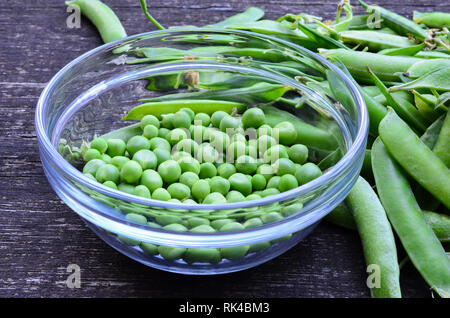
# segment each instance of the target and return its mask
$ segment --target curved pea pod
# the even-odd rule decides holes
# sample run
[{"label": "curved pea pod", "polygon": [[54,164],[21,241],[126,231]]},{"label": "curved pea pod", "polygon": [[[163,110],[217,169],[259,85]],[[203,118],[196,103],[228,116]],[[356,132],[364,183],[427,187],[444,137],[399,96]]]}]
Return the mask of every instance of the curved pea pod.
[{"label": "curved pea pod", "polygon": [[378,266],[380,277],[380,286],[371,289],[371,293],[372,297],[395,298],[400,298],[401,296],[399,276],[400,270],[398,266],[397,253],[393,232],[383,207],[376,194],[369,183],[360,176],[356,183],[345,200],[350,208],[360,236],[362,243],[367,266],[375,265]]},{"label": "curved pea pod", "polygon": [[442,202],[445,206],[450,207],[450,171],[434,152],[426,146],[406,123],[398,117],[392,108],[388,107],[388,113],[381,122],[379,128],[379,134],[384,144],[392,156],[405,170],[410,175],[423,187],[429,191],[435,197]]},{"label": "curved pea pod", "polygon": [[399,78],[395,73],[399,72],[402,73],[406,72],[413,64],[421,60],[414,57],[392,56],[387,56],[373,53],[339,49],[332,50],[319,50],[321,55],[327,58],[337,58],[343,63],[351,74],[358,80],[372,82],[367,72],[367,67],[370,67],[372,70],[381,80],[394,82],[399,80]]},{"label": "curved pea pod", "polygon": [[450,261],[446,254],[440,242],[426,221],[415,199],[408,181],[399,165],[392,159],[386,148],[379,137],[374,143],[372,149],[372,163],[378,194],[388,217],[392,225],[408,255],[417,269],[430,286],[438,293],[444,297],[450,295]]},{"label": "curved pea pod", "polygon": [[408,77],[415,79],[437,70],[441,69],[445,67],[450,67],[450,59],[435,59],[431,60],[425,60],[419,61],[413,64],[406,72]]},{"label": "curved pea pod", "polygon": [[196,112],[203,112],[208,114],[212,114],[216,111],[221,110],[230,113],[235,109],[242,111],[245,107],[245,105],[240,103],[226,101],[206,100],[199,100],[190,99],[186,100],[182,100],[168,101],[144,103],[133,108],[121,119],[124,120],[139,120],[146,115],[151,114],[159,117],[163,114],[174,113],[183,108],[189,108]]},{"label": "curved pea pod", "polygon": [[249,7],[244,11],[235,15],[232,16],[220,22],[214,24],[208,25],[205,27],[218,28],[223,28],[229,25],[235,24],[246,23],[254,22],[260,19],[264,16],[264,12],[262,9],[255,7]]},{"label": "curved pea pod", "polygon": [[185,99],[204,99],[215,100],[230,101],[249,104],[269,102],[281,97],[287,92],[293,89],[292,87],[278,84],[273,84],[262,82],[260,82],[248,87],[227,89],[221,90],[192,92],[182,93],[170,94],[148,99],[141,99],[142,102],[148,102],[167,101]]},{"label": "curved pea pod", "polygon": [[125,142],[129,140],[132,136],[142,135],[142,130],[140,126],[140,123],[136,123],[131,125],[123,127],[118,129],[99,136],[99,138],[102,138],[106,140],[111,139],[121,139],[125,141]]},{"label": "curved pea pod", "polygon": [[424,42],[422,44],[404,47],[396,48],[385,49],[378,52],[376,53],[384,55],[393,56],[399,55],[402,56],[411,56],[420,57],[417,55],[425,46]]},{"label": "curved pea pod", "polygon": [[450,26],[450,13],[438,12],[434,12],[422,13],[414,10],[413,15],[413,21],[416,23],[420,24],[422,23],[429,27],[435,28],[439,28],[446,27]]},{"label": "curved pea pod", "polygon": [[379,51],[384,49],[397,48],[401,48],[414,46],[414,42],[406,37],[395,35],[387,34],[382,32],[372,31],[366,31],[344,31],[339,33],[340,39],[345,43],[353,44],[355,45],[359,44],[368,47],[372,51]]},{"label": "curved pea pod", "polygon": [[438,239],[442,242],[450,242],[450,217],[447,215],[442,214],[430,211],[423,211],[426,222],[430,225]]},{"label": "curved pea pod", "polygon": [[306,145],[306,146],[316,150],[334,150],[338,148],[337,140],[330,133],[305,122],[296,116],[271,106],[263,106],[262,108],[266,116],[266,123],[273,127],[279,123],[284,121],[288,121],[292,123],[296,129],[297,133],[297,142]]},{"label": "curved pea pod", "polygon": [[450,109],[446,116],[439,134],[436,142],[433,148],[433,151],[446,166],[450,169]]},{"label": "curved pea pod", "polygon": [[424,88],[433,89],[439,91],[450,91],[450,66],[448,66],[424,75],[420,77],[413,81],[399,85],[390,87],[389,90],[393,92],[401,90],[409,90],[413,89]]}]

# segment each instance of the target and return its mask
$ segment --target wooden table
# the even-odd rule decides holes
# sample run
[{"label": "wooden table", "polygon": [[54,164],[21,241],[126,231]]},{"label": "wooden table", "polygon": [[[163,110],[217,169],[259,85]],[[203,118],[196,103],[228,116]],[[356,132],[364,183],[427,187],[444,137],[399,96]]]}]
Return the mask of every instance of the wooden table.
[{"label": "wooden table", "polygon": [[[93,234],[79,217],[62,203],[50,187],[43,173],[38,153],[34,123],[34,110],[39,95],[46,84],[57,71],[72,59],[102,43],[93,25],[84,18],[80,29],[69,29],[66,25],[67,12],[62,0],[17,0],[0,2],[0,95],[0,141],[0,297],[243,297],[370,297],[366,282],[365,264],[358,234],[323,223],[306,239],[282,256],[255,268],[232,274],[207,277],[181,276],[146,267],[116,252]],[[273,19],[289,12],[298,13],[303,11],[327,18],[334,17],[337,1],[317,0],[259,0],[255,1],[239,0],[218,1],[208,0],[149,0],[152,14],[165,26],[188,24],[203,25],[221,20],[252,5],[264,8],[267,18]],[[119,16],[130,35],[156,29],[144,17],[137,0],[106,1]],[[413,10],[428,11],[433,10],[450,11],[449,1],[425,0],[387,1],[378,0],[377,3],[402,14],[410,16]],[[430,297],[431,291],[411,265],[406,265],[401,276],[404,297]],[[81,289],[68,289],[65,283],[68,275],[66,269],[69,264],[78,264],[81,268]],[[356,12],[362,12],[355,2]]]}]

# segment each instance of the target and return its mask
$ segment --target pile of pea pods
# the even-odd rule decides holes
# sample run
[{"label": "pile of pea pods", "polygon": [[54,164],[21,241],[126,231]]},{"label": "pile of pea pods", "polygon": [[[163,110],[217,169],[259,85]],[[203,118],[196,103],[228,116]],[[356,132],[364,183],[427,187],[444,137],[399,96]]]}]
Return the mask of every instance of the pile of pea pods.
[{"label": "pile of pea pods", "polygon": [[[409,260],[435,292],[442,297],[450,297],[450,260],[446,250],[450,241],[450,34],[450,13],[438,12],[423,13],[414,12],[411,20],[379,6],[358,2],[368,14],[354,15],[349,0],[338,2],[336,19],[326,20],[306,13],[286,14],[275,21],[263,19],[264,11],[254,7],[206,28],[244,30],[270,35],[300,45],[318,53],[336,65],[352,79],[364,98],[370,118],[369,138],[361,176],[345,201],[327,216],[326,220],[349,229],[357,230],[360,235],[367,265],[376,265],[380,272],[380,284],[371,288],[372,297],[401,297],[400,270]],[[175,50],[161,47],[136,49],[129,53],[135,56],[126,63],[160,63],[188,58],[192,60],[214,57],[249,57],[253,63],[288,76],[344,105],[349,96],[331,76],[326,76],[311,63],[302,63],[285,52],[237,43],[229,47],[226,37],[218,38],[211,45],[190,50]],[[225,76],[218,79],[205,72],[193,77],[174,74],[150,79],[147,90],[163,91],[185,86],[192,91],[143,100],[144,104],[129,112],[127,119],[139,119],[133,113],[144,115],[148,104],[165,106],[182,101],[191,100],[215,100],[219,103],[241,103],[243,95],[259,106],[275,101],[289,107],[301,107],[301,99],[291,97],[288,91],[250,80],[241,81],[241,89],[235,89],[232,94],[224,93],[236,79]],[[105,42],[123,38],[126,34],[114,13],[100,1],[91,1],[87,7],[84,0],[74,0],[81,10],[98,28]],[[310,144],[305,143],[307,149],[318,144],[323,148],[332,140],[319,136]],[[145,14],[156,27],[164,29],[149,13],[145,0],[140,0],[141,6]],[[327,160],[333,164],[340,158],[331,152]],[[110,21],[108,30],[101,28],[101,22]],[[399,261],[399,254],[404,252],[407,256]],[[293,123],[295,129],[302,123]]]}]

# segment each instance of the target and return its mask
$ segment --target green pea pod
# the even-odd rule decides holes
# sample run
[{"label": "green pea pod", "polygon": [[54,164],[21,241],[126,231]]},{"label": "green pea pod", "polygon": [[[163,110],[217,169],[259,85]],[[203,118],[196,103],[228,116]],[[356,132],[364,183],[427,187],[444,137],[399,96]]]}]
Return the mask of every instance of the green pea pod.
[{"label": "green pea pod", "polygon": [[435,28],[439,28],[446,27],[450,26],[450,13],[439,12],[435,12],[423,13],[417,11],[413,11],[413,21],[418,24],[422,23],[429,27]]},{"label": "green pea pod", "polygon": [[376,194],[369,183],[360,176],[355,185],[345,200],[352,212],[362,243],[367,266],[377,265],[380,279],[380,285],[371,289],[371,296],[377,298],[401,298],[400,284],[399,277],[400,271],[398,266],[397,253],[393,232],[385,211]]},{"label": "green pea pod", "polygon": [[285,25],[279,22],[271,20],[260,20],[260,21],[235,24],[231,24],[226,26],[225,28],[251,31],[257,33],[279,36],[284,36],[294,38],[298,38],[304,40],[309,40],[309,38],[302,32],[298,30],[292,29]]},{"label": "green pea pod", "polygon": [[392,56],[387,56],[373,53],[339,49],[332,50],[319,50],[319,53],[326,58],[338,58],[346,67],[356,80],[372,82],[367,72],[367,67],[370,67],[373,72],[383,81],[391,81],[393,82],[398,81],[399,77],[394,73],[404,73],[415,63],[422,60],[414,57]]},{"label": "green pea pod", "polygon": [[407,76],[414,79],[425,75],[431,72],[436,71],[442,68],[446,67],[450,67],[450,59],[434,59],[432,60],[426,60],[420,61],[412,65],[406,72],[409,75]]},{"label": "green pea pod", "polygon": [[395,35],[387,34],[382,32],[372,31],[353,31],[344,31],[339,33],[340,39],[345,43],[357,45],[358,44],[368,47],[372,51],[378,51],[386,49],[411,47],[414,46],[414,42],[406,37]]},{"label": "green pea pod", "polygon": [[107,5],[100,1],[96,0],[74,0],[70,1],[66,1],[66,5],[71,6],[75,5],[80,8],[80,12],[88,18],[95,26],[99,32],[102,39],[104,43],[108,43],[125,37],[128,35],[127,34],[121,23],[119,19],[116,15]]},{"label": "green pea pod", "polygon": [[146,115],[151,114],[159,117],[163,114],[175,113],[182,108],[189,108],[196,112],[202,112],[210,114],[220,110],[230,113],[235,109],[242,112],[244,108],[244,104],[226,101],[206,100],[199,100],[189,99],[187,100],[182,100],[168,101],[144,103],[133,108],[121,119],[124,120],[139,120]]},{"label": "green pea pod", "polygon": [[319,47],[329,49],[337,49],[339,48],[345,50],[349,50],[347,46],[344,44],[340,42],[322,34],[310,26],[306,24],[304,24],[299,21],[296,26],[311,39],[316,42],[319,46]]},{"label": "green pea pod", "polygon": [[438,99],[436,104],[435,109],[440,109],[445,111],[449,109],[450,103],[450,92],[446,92],[448,93],[441,94]]},{"label": "green pea pod", "polygon": [[368,30],[369,28],[367,23],[368,15],[353,15],[352,19],[349,25],[348,26],[348,30]]},{"label": "green pea pod", "polygon": [[423,211],[426,222],[430,225],[438,239],[442,242],[450,242],[450,217],[446,215],[430,211]]},{"label": "green pea pod", "polygon": [[440,160],[450,169],[450,109],[447,113],[438,137],[436,143],[433,148],[433,151]]},{"label": "green pea pod", "polygon": [[403,56],[411,56],[420,57],[416,55],[426,46],[423,42],[422,44],[405,47],[397,48],[385,49],[378,52],[377,53],[379,54],[391,56],[398,56],[396,55]]},{"label": "green pea pod", "polygon": [[416,54],[415,57],[419,58],[432,59],[441,58],[445,58],[450,59],[450,54],[445,53],[440,51],[434,50],[432,51],[421,51]]},{"label": "green pea pod", "polygon": [[414,90],[410,91],[413,92],[415,105],[419,111],[422,115],[422,116],[431,121],[435,120],[439,117],[440,113],[435,111],[434,109],[437,101],[437,99],[434,95],[428,94],[421,94]]},{"label": "green pea pod", "polygon": [[305,145],[311,149],[333,151],[338,148],[338,143],[331,133],[330,133],[305,122],[296,116],[271,106],[262,106],[261,108],[265,112],[266,122],[269,125],[273,127],[279,123],[284,121],[288,121],[292,123],[296,129],[297,133],[297,142]]},{"label": "green pea pod", "polygon": [[165,101],[185,99],[202,99],[217,100],[230,101],[248,104],[263,103],[272,101],[282,96],[293,88],[284,85],[264,83],[266,82],[260,82],[249,87],[218,90],[193,92],[170,94],[148,99],[141,99],[140,102],[150,102]]},{"label": "green pea pod", "polygon": [[388,102],[399,114],[404,119],[411,125],[416,129],[421,132],[425,131],[428,125],[428,123],[423,117],[417,109],[410,103],[406,99],[400,98],[389,93],[387,88],[384,85],[373,72],[369,67],[368,71],[370,75]]},{"label": "green pea pod", "polygon": [[356,224],[349,208],[345,202],[345,201],[340,204],[324,218],[327,221],[334,224],[348,229],[355,230],[356,230]]},{"label": "green pea pod", "polygon": [[392,108],[388,107],[388,113],[381,122],[379,128],[379,134],[389,152],[406,171],[411,176],[421,185],[446,206],[450,208],[450,175],[450,171],[434,152],[426,146],[406,123],[396,114]]},{"label": "green pea pod", "polygon": [[260,19],[264,16],[264,12],[262,9],[255,7],[250,7],[245,10],[245,11],[232,16],[220,22],[214,24],[208,25],[205,27],[218,28],[224,28],[229,25],[244,23],[249,23],[254,22]]},{"label": "green pea pod", "polygon": [[424,88],[433,89],[439,91],[450,91],[450,66],[443,68],[424,75],[424,76],[420,77],[413,81],[399,85],[395,86],[389,88],[389,91],[393,92],[401,90],[409,90],[413,89]]},{"label": "green pea pod", "polygon": [[445,116],[446,115],[442,115],[431,124],[420,138],[420,139],[428,148],[433,149],[438,137],[444,122]]},{"label": "green pea pod", "polygon": [[[408,181],[399,165],[391,158],[386,148],[380,138],[377,138],[372,147],[372,163],[378,194],[388,217],[392,225],[408,255],[417,269],[430,286],[440,295],[446,298],[450,293],[450,262],[440,242],[427,223],[415,199]],[[432,164],[427,162],[424,164]]]},{"label": "green pea pod", "polygon": [[142,130],[140,126],[140,123],[136,123],[131,125],[123,127],[100,136],[98,137],[105,139],[105,140],[112,139],[121,139],[125,141],[125,142],[129,140],[132,136],[142,135]]}]

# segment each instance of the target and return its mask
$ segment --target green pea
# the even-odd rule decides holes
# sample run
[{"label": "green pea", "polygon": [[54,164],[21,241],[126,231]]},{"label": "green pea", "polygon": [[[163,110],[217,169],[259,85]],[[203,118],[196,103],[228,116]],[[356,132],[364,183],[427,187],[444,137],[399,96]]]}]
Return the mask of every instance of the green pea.
[{"label": "green pea", "polygon": [[250,247],[249,245],[246,245],[242,246],[236,246],[232,247],[220,248],[220,252],[222,257],[229,260],[237,260],[243,258],[247,253]]},{"label": "green pea", "polygon": [[120,176],[122,180],[126,181],[128,183],[132,184],[138,181],[141,177],[143,171],[142,168],[139,163],[135,162],[137,161],[130,161],[126,162],[123,166],[120,172]]},{"label": "green pea", "polygon": [[182,173],[179,179],[180,183],[184,184],[190,188],[192,188],[193,184],[199,180],[199,178],[197,174],[193,172],[189,171]]},{"label": "green pea", "polygon": [[278,144],[272,146],[264,153],[263,158],[265,163],[273,162],[271,163],[275,163],[278,159],[283,158],[289,158],[286,148],[282,145]]},{"label": "green pea", "polygon": [[142,175],[139,183],[145,186],[152,192],[157,189],[162,187],[163,185],[163,181],[161,177],[156,171],[151,169],[147,169],[142,172]]},{"label": "green pea", "polygon": [[185,128],[175,128],[166,135],[166,139],[169,143],[172,146],[176,145],[179,142],[184,139],[187,139],[189,134],[188,133]]},{"label": "green pea", "polygon": [[199,124],[206,127],[207,126],[209,126],[211,119],[209,115],[205,113],[199,113],[195,115],[194,120],[194,124]]},{"label": "green pea", "polygon": [[174,128],[173,123],[173,118],[174,114],[170,113],[172,114],[165,114],[161,115],[162,120],[161,121],[161,126],[169,130]]},{"label": "green pea", "polygon": [[154,190],[152,194],[152,198],[156,200],[164,201],[168,201],[171,199],[171,195],[170,194],[166,189],[162,188],[157,188],[159,189]]},{"label": "green pea", "polygon": [[279,176],[274,176],[268,180],[266,187],[267,189],[271,188],[275,188],[278,189],[279,184],[281,177]]},{"label": "green pea", "polygon": [[117,235],[117,238],[121,241],[127,245],[131,246],[135,246],[140,244],[140,242],[136,240],[120,235]]},{"label": "green pea", "polygon": [[279,158],[273,165],[273,167],[277,175],[280,176],[287,174],[295,174],[296,171],[294,163],[289,159],[287,158]]},{"label": "green pea", "polygon": [[201,202],[209,195],[211,191],[210,186],[208,181],[204,180],[199,180],[193,184],[192,187],[192,193],[193,197],[197,199],[200,203]]},{"label": "green pea", "polygon": [[230,143],[230,138],[227,134],[220,131],[216,131],[210,135],[210,142],[211,144],[217,151],[222,152],[226,150]]},{"label": "green pea", "polygon": [[278,133],[278,138],[280,143],[286,145],[291,145],[296,141],[297,137],[297,132],[294,126],[291,122],[287,121],[285,121],[277,124],[272,131],[272,133],[275,129]]},{"label": "green pea", "polygon": [[147,125],[151,125],[157,128],[160,128],[160,123],[158,119],[158,118],[153,115],[149,114],[151,115],[146,115],[141,119],[140,124],[141,129],[143,129],[144,130]]},{"label": "green pea", "polygon": [[89,149],[84,153],[83,157],[84,161],[88,162],[94,159],[101,159],[101,153],[96,149]]},{"label": "green pea", "polygon": [[235,129],[239,128],[240,124],[240,123],[239,119],[230,115],[223,117],[222,120],[221,119],[219,127],[222,132],[224,132],[228,133],[227,130],[228,128],[228,131],[232,131]]},{"label": "green pea", "polygon": [[195,142],[199,144],[206,140],[205,137],[206,132],[208,128],[203,126],[197,125],[191,125],[189,131],[190,129],[190,136]]},{"label": "green pea", "polygon": [[135,186],[129,184],[123,183],[121,183],[117,185],[118,189],[118,190],[129,194],[133,194]]},{"label": "green pea", "polygon": [[219,158],[220,156],[218,152],[214,147],[207,143],[203,143],[205,144],[201,144],[198,148],[197,157],[200,162],[207,162],[211,163],[216,162]]},{"label": "green pea", "polygon": [[198,145],[194,140],[190,139],[184,139],[180,141],[175,145],[175,150],[177,151],[181,151],[186,152],[192,155],[196,154],[198,151]]},{"label": "green pea", "polygon": [[228,203],[239,202],[245,201],[246,199],[244,195],[241,192],[233,190],[227,193],[229,194],[226,195],[226,199]]},{"label": "green pea", "polygon": [[211,178],[217,175],[217,170],[213,163],[207,162],[200,164],[200,169],[199,176],[201,179],[210,178]]},{"label": "green pea", "polygon": [[182,218],[174,215],[166,215],[162,214],[164,215],[159,215],[155,217],[155,221],[159,224],[163,226],[164,229],[172,231],[183,232],[187,231],[187,228],[181,224],[182,222]]},{"label": "green pea", "polygon": [[90,148],[98,150],[101,154],[105,153],[108,147],[108,144],[106,140],[102,138],[98,137],[98,138],[93,139],[90,144]]},{"label": "green pea", "polygon": [[311,181],[316,178],[322,175],[322,172],[318,166],[313,163],[306,163],[295,173],[295,177],[297,178],[299,184],[301,185]]},{"label": "green pea", "polygon": [[243,225],[245,229],[259,227],[257,226],[262,226],[263,224],[262,220],[258,217],[254,217],[247,220],[243,223]]},{"label": "green pea", "polygon": [[216,230],[218,231],[221,228],[226,224],[234,222],[232,219],[219,219],[211,222],[211,226]]},{"label": "green pea", "polygon": [[159,127],[158,134],[157,136],[161,138],[165,139],[167,135],[170,131],[169,129],[162,127],[160,129]]},{"label": "green pea", "polygon": [[266,178],[261,174],[255,174],[252,178],[251,182],[252,184],[252,189],[255,190],[261,190],[265,189],[267,182]]},{"label": "green pea", "polygon": [[173,199],[174,198],[181,200],[185,199],[190,197],[191,193],[191,192],[190,188],[186,185],[181,183],[174,183],[170,185],[169,185],[167,189],[167,190]]},{"label": "green pea", "polygon": [[248,179],[245,174],[240,173],[236,173],[229,177],[229,179],[231,187],[231,189],[236,190],[240,192],[245,196],[250,194],[252,191],[252,185],[251,180]]},{"label": "green pea", "polygon": [[124,140],[120,139],[108,139],[107,142],[108,145],[106,153],[112,157],[118,156],[122,156],[125,154],[126,148],[126,144]]},{"label": "green pea", "polygon": [[270,241],[270,243],[274,244],[283,242],[284,241],[292,237],[292,234],[287,234],[287,235],[280,237],[276,239]]},{"label": "green pea", "polygon": [[248,175],[253,173],[256,172],[257,168],[257,164],[255,159],[249,156],[245,155],[238,157],[235,164],[237,171]]},{"label": "green pea", "polygon": [[96,178],[98,182],[103,183],[107,181],[112,181],[115,183],[119,182],[120,177],[120,173],[117,167],[111,164],[105,164],[98,168],[95,177]]},{"label": "green pea", "polygon": [[298,212],[303,208],[303,204],[299,202],[300,203],[296,203],[283,207],[281,210],[281,214],[286,217],[287,216],[294,214]]},{"label": "green pea", "polygon": [[179,152],[175,152],[172,156],[172,159],[178,162],[179,161],[184,158],[192,158],[192,157],[189,153],[182,151],[177,151]]},{"label": "green pea", "polygon": [[127,215],[126,213],[125,219],[131,222],[141,224],[146,224],[147,222],[147,218],[144,216],[140,214],[134,213],[128,213]]},{"label": "green pea", "polygon": [[159,254],[165,259],[171,261],[173,261],[182,258],[186,251],[186,248],[177,247],[163,246],[159,246],[158,249]]},{"label": "green pea", "polygon": [[146,198],[151,198],[151,195],[149,190],[146,186],[142,185],[139,185],[135,187],[133,193],[134,195]]},{"label": "green pea", "polygon": [[123,156],[116,156],[111,158],[111,162],[110,163],[117,167],[119,170],[120,171],[125,163],[131,160],[127,157]]},{"label": "green pea", "polygon": [[168,160],[160,164],[158,168],[158,172],[163,180],[165,182],[169,184],[178,181],[181,174],[181,169],[179,165],[176,161],[172,160]]},{"label": "green pea", "polygon": [[171,151],[171,147],[168,141],[167,140],[160,137],[153,137],[149,142],[150,146],[150,150],[154,150],[157,148],[163,148],[169,151]]},{"label": "green pea", "polygon": [[134,154],[132,159],[140,164],[143,170],[156,168],[157,164],[157,158],[155,154],[150,150],[146,149],[141,149]]},{"label": "green pea", "polygon": [[247,146],[245,142],[239,141],[232,141],[227,148],[227,158],[232,159],[234,159],[244,155],[247,153]]},{"label": "green pea", "polygon": [[261,164],[257,169],[257,174],[263,175],[267,182],[272,176],[273,176],[275,172],[272,166],[268,164]]},{"label": "green pea", "polygon": [[210,181],[209,183],[210,183],[211,192],[218,192],[222,194],[222,195],[226,195],[229,192],[230,188],[230,182],[226,179],[222,177],[218,176],[214,176]]},{"label": "green pea", "polygon": [[104,185],[114,189],[118,189],[116,183],[115,183],[112,181],[106,181],[102,184]]},{"label": "green pea", "polygon": [[188,222],[189,227],[192,229],[202,225],[210,225],[210,221],[208,219],[200,217],[192,217],[187,220]]},{"label": "green pea", "polygon": [[159,253],[158,250],[158,246],[151,243],[149,243],[141,242],[139,245],[142,250],[146,253],[150,255],[156,255]]},{"label": "green pea", "polygon": [[157,148],[153,150],[153,152],[155,155],[157,159],[157,165],[159,165],[163,162],[171,159],[171,155],[170,151],[164,148]]},{"label": "green pea", "polygon": [[127,145],[127,151],[129,152],[130,156],[132,156],[137,152],[140,150],[144,149],[148,149],[150,148],[150,144],[148,139],[143,136],[133,136],[128,140]]},{"label": "green pea", "polygon": [[192,109],[188,108],[181,108],[180,111],[182,111],[186,112],[189,116],[191,121],[194,120],[195,114],[195,113]]},{"label": "green pea", "polygon": [[235,222],[230,222],[225,224],[218,230],[221,232],[227,232],[244,230],[245,228],[241,223]]},{"label": "green pea", "polygon": [[215,264],[220,262],[221,260],[221,255],[219,250],[214,248],[189,248],[186,252],[183,258],[184,261],[189,264],[196,263],[196,262],[203,263],[210,263]]},{"label": "green pea", "polygon": [[154,222],[147,222],[147,226],[151,227],[152,228],[161,228],[162,226]]},{"label": "green pea", "polygon": [[217,204],[226,203],[227,201],[226,199],[222,194],[217,192],[213,192],[213,193],[208,194],[205,198],[202,203],[205,204]]},{"label": "green pea", "polygon": [[86,163],[84,167],[83,168],[83,173],[86,174],[91,174],[92,176],[96,175],[97,170],[102,166],[105,165],[105,162],[100,159],[93,159]]},{"label": "green pea", "polygon": [[208,224],[201,224],[191,229],[190,232],[197,233],[215,233],[216,231],[215,229]]},{"label": "green pea", "polygon": [[246,110],[243,114],[242,117],[242,124],[244,128],[257,128],[264,124],[265,122],[265,115],[263,111],[259,108],[254,107],[256,108],[251,108]]},{"label": "green pea", "polygon": [[234,142],[241,142],[246,144],[247,143],[247,139],[246,138],[242,133],[236,133],[232,136],[231,141]]},{"label": "green pea", "polygon": [[265,136],[271,136],[272,132],[272,127],[266,124],[262,124],[257,130],[257,135],[258,137]]},{"label": "green pea", "polygon": [[191,199],[187,199],[182,202],[184,204],[189,204],[193,205],[198,204],[197,202]]},{"label": "green pea", "polygon": [[249,195],[244,199],[247,201],[255,200],[260,199],[261,199],[261,196],[256,193],[253,193]]},{"label": "green pea", "polygon": [[180,167],[182,172],[192,172],[198,175],[200,173],[201,167],[200,163],[195,158],[189,157],[183,157],[177,161]]},{"label": "green pea", "polygon": [[275,195],[280,193],[278,189],[276,188],[268,188],[264,190],[263,190],[260,195],[264,198],[265,197],[272,196],[270,195]]},{"label": "green pea", "polygon": [[263,136],[258,137],[257,141],[257,145],[259,152],[264,153],[270,148],[274,145],[278,144],[277,143],[276,139],[270,136],[266,135],[261,135]]},{"label": "green pea", "polygon": [[255,243],[250,245],[249,248],[248,253],[254,253],[262,251],[267,249],[271,247],[271,243],[269,242],[258,242],[260,243]]},{"label": "green pea", "polygon": [[236,172],[236,170],[235,166],[229,163],[223,163],[218,166],[217,171],[218,175],[222,177],[227,179]]},{"label": "green pea", "polygon": [[217,111],[213,113],[211,117],[211,122],[214,127],[218,128],[220,127],[220,123],[221,121],[224,117],[229,115],[229,114],[223,111]]},{"label": "green pea", "polygon": [[110,156],[106,154],[102,154],[100,159],[106,163],[108,164],[111,163],[112,158]]},{"label": "green pea", "polygon": [[278,187],[279,191],[282,192],[290,190],[295,188],[298,187],[298,182],[295,176],[291,174],[284,174],[280,179]]},{"label": "green pea", "polygon": [[178,111],[173,115],[172,120],[173,126],[176,128],[184,128],[189,129],[189,128],[191,124],[191,118],[187,112],[183,111]]},{"label": "green pea", "polygon": [[150,139],[158,136],[159,132],[159,129],[153,125],[148,125],[143,128],[143,133],[142,135],[148,139]]},{"label": "green pea", "polygon": [[271,223],[279,221],[283,219],[283,217],[280,213],[276,212],[270,212],[261,216],[261,219],[264,224]]},{"label": "green pea", "polygon": [[295,163],[299,164],[303,164],[307,160],[308,156],[308,148],[304,145],[300,144],[296,144],[291,146],[288,150],[288,154],[290,159]]}]

